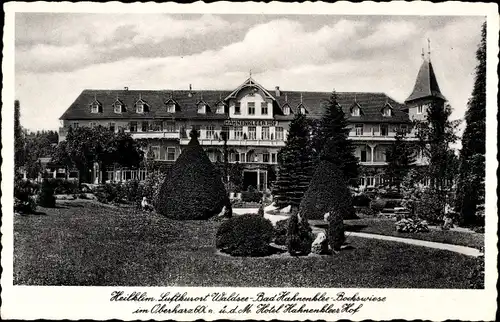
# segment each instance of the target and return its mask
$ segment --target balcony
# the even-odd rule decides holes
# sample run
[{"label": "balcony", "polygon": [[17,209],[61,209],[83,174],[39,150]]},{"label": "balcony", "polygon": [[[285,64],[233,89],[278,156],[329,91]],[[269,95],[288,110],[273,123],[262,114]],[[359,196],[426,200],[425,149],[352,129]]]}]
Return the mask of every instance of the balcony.
[{"label": "balcony", "polygon": [[180,135],[179,131],[173,132],[162,132],[158,131],[140,132],[136,132],[124,131],[130,133],[130,134],[133,139],[180,139]]},{"label": "balcony", "polygon": [[[276,140],[240,140],[230,139],[226,141],[228,146],[250,146],[273,147],[281,147],[285,146],[285,142]],[[200,145],[219,146],[223,146],[225,141],[217,139],[202,139],[198,139]],[[191,139],[181,139],[180,142],[181,145],[187,145]]]},{"label": "balcony", "polygon": [[359,164],[362,165],[379,166],[383,166],[387,165],[387,162],[385,161],[360,161]]},{"label": "balcony", "polygon": [[[395,140],[395,135],[397,134],[393,132],[389,132],[389,134],[385,136],[379,135],[373,135],[370,133],[363,134],[361,135],[349,134],[349,139],[353,140],[354,141],[385,141],[390,142]],[[411,141],[415,141],[419,139],[417,138],[409,135],[405,137],[405,139]]]}]

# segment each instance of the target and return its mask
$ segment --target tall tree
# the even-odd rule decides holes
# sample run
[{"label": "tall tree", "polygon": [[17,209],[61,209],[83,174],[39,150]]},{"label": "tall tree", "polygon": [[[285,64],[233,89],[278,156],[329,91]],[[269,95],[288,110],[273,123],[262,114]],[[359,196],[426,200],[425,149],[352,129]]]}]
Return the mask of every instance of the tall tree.
[{"label": "tall tree", "polygon": [[299,206],[302,198],[307,189],[312,176],[313,168],[313,150],[310,137],[310,130],[309,123],[304,114],[297,114],[291,122],[285,146],[278,152],[278,176],[273,188],[274,199],[278,207],[284,207],[290,205],[296,210]]},{"label": "tall tree", "polygon": [[457,141],[456,130],[460,122],[459,120],[452,121],[449,118],[452,112],[450,105],[440,100],[432,101],[427,110],[427,114],[424,120],[414,121],[417,128],[418,148],[422,151],[422,155],[428,162],[427,171],[426,175],[429,180],[437,201],[440,202],[443,213],[448,202],[448,194],[452,184],[449,179],[451,169],[450,156],[451,151],[450,145]]},{"label": "tall tree", "polygon": [[348,123],[345,114],[338,102],[338,96],[334,90],[325,105],[325,112],[314,131],[314,137],[313,141],[314,151],[319,161],[323,160],[331,162],[342,172],[346,181],[355,180],[358,176],[358,160],[354,154],[355,147],[348,138],[349,132]]},{"label": "tall tree", "polygon": [[129,134],[123,132],[115,133],[104,127],[100,126],[95,128],[81,127],[69,130],[66,140],[60,143],[53,155],[53,161],[57,163],[63,164],[67,167],[74,167],[80,171],[80,181],[87,179],[88,170],[91,169],[94,163],[98,163],[102,172],[107,166],[115,165],[127,167],[137,166],[143,158],[143,153],[140,149],[137,142],[131,138]]},{"label": "tall tree", "polygon": [[14,135],[15,143],[14,141],[15,156],[14,154],[15,160],[15,165],[16,173],[19,167],[23,166],[25,161],[24,136],[23,130],[20,121],[20,102],[17,100],[15,100],[14,105]]},{"label": "tall tree", "polygon": [[485,158],[486,146],[486,127],[485,123],[486,115],[486,23],[483,23],[481,33],[481,41],[476,52],[476,58],[478,62],[475,71],[475,80],[472,94],[469,100],[465,117],[466,126],[462,138],[462,148],[460,152],[460,165],[455,206],[465,224],[470,224],[474,222],[475,215],[478,204],[484,199]]},{"label": "tall tree", "polygon": [[408,173],[412,165],[415,161],[414,148],[413,144],[409,142],[406,138],[406,133],[400,130],[398,130],[395,137],[395,141],[387,152],[387,159],[388,165],[385,170],[385,174],[389,179],[392,184],[400,190],[401,184]]}]

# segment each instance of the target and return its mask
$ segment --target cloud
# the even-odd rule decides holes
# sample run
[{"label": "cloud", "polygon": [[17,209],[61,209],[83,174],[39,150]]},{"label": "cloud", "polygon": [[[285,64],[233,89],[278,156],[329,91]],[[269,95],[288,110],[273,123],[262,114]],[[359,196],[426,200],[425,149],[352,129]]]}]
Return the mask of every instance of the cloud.
[{"label": "cloud", "polygon": [[390,46],[399,45],[409,40],[416,35],[418,31],[416,26],[413,22],[403,21],[391,21],[379,23],[374,32],[370,35],[365,38],[360,40],[359,43],[362,47],[372,48],[373,47],[382,47]]}]

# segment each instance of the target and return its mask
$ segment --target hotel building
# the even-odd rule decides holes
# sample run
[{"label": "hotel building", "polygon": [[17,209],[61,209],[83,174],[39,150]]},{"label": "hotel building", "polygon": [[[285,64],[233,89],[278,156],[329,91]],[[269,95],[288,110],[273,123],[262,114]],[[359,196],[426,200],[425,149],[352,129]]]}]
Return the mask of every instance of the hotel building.
[{"label": "hotel building", "polygon": [[[286,91],[277,86],[272,90],[266,89],[250,77],[233,90],[194,90],[190,85],[188,90],[133,90],[126,88],[119,90],[84,90],[60,118],[62,126],[59,130],[59,140],[64,140],[69,127],[87,126],[92,127],[99,125],[107,127],[114,131],[125,130],[135,139],[143,141],[156,161],[168,164],[175,161],[189,141],[189,132],[193,127],[200,131],[199,141],[212,161],[223,161],[221,132],[227,132],[228,162],[240,162],[243,166],[244,188],[251,185],[261,190],[268,189],[268,168],[277,166],[277,152],[285,145],[289,123],[298,112],[310,118],[321,118],[324,109],[323,105],[332,93],[326,92]],[[397,129],[407,130],[409,139],[415,139],[415,133],[411,126],[411,120],[424,118],[428,104],[434,101],[445,102],[445,97],[441,94],[430,59],[424,59],[417,76],[413,90],[404,103],[399,103],[383,93],[349,92],[338,92],[338,99],[350,125],[349,138],[354,141],[356,148],[355,153],[361,164],[360,186],[375,186],[381,182],[381,174],[386,162],[386,151],[393,142]],[[133,178],[144,179],[144,171],[122,169],[107,172],[106,178],[116,182]],[[94,167],[92,181],[97,182],[103,179],[102,172]],[[417,164],[425,163],[422,157],[418,155]]]}]

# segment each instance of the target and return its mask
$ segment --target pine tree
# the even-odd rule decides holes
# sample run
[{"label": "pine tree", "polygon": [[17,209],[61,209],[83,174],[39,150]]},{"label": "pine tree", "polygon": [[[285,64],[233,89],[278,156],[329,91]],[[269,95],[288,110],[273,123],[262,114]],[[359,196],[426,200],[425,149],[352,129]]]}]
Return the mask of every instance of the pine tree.
[{"label": "pine tree", "polygon": [[278,177],[273,187],[273,193],[275,202],[278,207],[285,207],[291,205],[293,209],[297,209],[305,192],[308,188],[313,169],[313,151],[310,138],[310,130],[309,123],[304,114],[297,114],[291,122],[285,147],[280,150],[278,154]]},{"label": "pine tree", "polygon": [[318,122],[313,141],[315,153],[317,157],[317,161],[324,160],[331,162],[337,166],[342,172],[346,181],[355,180],[358,176],[358,160],[354,154],[355,147],[348,138],[349,132],[348,123],[345,114],[338,102],[337,92],[333,92],[325,105],[325,112],[321,120]]},{"label": "pine tree", "polygon": [[20,123],[20,102],[17,100],[15,100],[14,105],[14,137],[15,141],[14,143],[15,153],[14,157],[15,157],[15,164],[16,173],[20,166],[24,166],[25,158],[25,150],[24,146],[25,144],[25,140],[23,131],[22,127]]},{"label": "pine tree", "polygon": [[414,148],[412,144],[406,140],[406,133],[400,130],[398,130],[395,137],[395,141],[387,152],[387,159],[388,165],[385,171],[385,175],[389,178],[392,184],[399,189],[404,179],[408,173],[412,165],[415,161]]},{"label": "pine tree", "polygon": [[464,224],[470,224],[474,222],[475,215],[478,204],[483,201],[484,197],[485,160],[486,140],[486,127],[485,123],[486,113],[486,22],[482,26],[482,38],[476,53],[476,57],[478,61],[476,69],[475,81],[471,97],[468,102],[468,106],[465,116],[466,125],[462,139],[462,148],[460,152],[459,178],[458,181],[455,208],[461,214],[461,218]]}]

